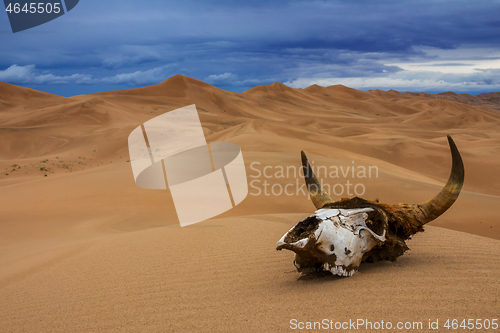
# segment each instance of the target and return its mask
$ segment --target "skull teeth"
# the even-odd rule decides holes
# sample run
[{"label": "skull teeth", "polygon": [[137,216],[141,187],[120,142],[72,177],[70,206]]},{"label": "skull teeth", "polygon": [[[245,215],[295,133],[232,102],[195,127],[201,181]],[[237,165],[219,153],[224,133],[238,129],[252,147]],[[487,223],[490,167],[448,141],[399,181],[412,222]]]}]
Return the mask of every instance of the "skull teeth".
[{"label": "skull teeth", "polygon": [[322,271],[326,271],[330,272],[334,275],[342,276],[345,277],[349,277],[353,275],[353,274],[357,272],[357,269],[353,269],[348,271],[342,266],[331,265],[327,263],[323,265],[322,269],[318,267],[305,267],[301,268],[300,265],[294,262],[294,264],[296,268],[300,273],[305,274],[318,273]]},{"label": "skull teeth", "polygon": [[347,271],[344,267],[335,265],[330,265],[329,263],[325,263],[323,266],[323,269],[327,271],[330,271],[333,275],[337,275],[347,277],[353,276],[352,275],[358,270],[354,269]]}]

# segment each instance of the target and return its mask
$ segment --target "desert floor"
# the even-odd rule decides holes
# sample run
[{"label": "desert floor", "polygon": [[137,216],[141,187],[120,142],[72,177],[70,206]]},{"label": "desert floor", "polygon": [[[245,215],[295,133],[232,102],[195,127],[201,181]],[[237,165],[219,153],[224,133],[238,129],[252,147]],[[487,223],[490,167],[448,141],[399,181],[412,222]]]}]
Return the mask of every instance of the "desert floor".
[{"label": "desert floor", "polygon": [[[277,332],[293,330],[291,322],[346,322],[360,320],[390,323],[422,322],[423,332],[438,319],[441,332],[447,319],[499,319],[500,287],[498,283],[500,250],[500,112],[489,105],[470,105],[458,98],[447,100],[421,94],[375,91],[364,92],[340,86],[293,89],[278,83],[256,87],[240,94],[224,91],[188,77],[176,76],[155,86],[65,98],[0,82],[0,332]],[[463,158],[466,175],[464,187],[454,206],[407,242],[411,250],[394,262],[365,263],[353,277],[302,276],[293,269],[293,252],[275,250],[276,243],[293,225],[314,212],[314,207],[305,193],[283,194],[277,191],[290,183],[293,190],[304,183],[295,173],[280,174],[280,169],[299,169],[301,149],[316,166],[376,168],[371,177],[318,175],[329,185],[341,184],[346,191],[332,198],[348,197],[347,181],[363,190],[362,197],[386,203],[419,203],[434,197],[446,181],[452,166],[446,135],[451,134]],[[130,132],[145,121],[174,109],[196,103],[207,142],[229,141],[241,146],[250,186],[247,198],[235,208],[210,220],[180,228],[169,190],[145,190],[134,184],[126,141]]]}]

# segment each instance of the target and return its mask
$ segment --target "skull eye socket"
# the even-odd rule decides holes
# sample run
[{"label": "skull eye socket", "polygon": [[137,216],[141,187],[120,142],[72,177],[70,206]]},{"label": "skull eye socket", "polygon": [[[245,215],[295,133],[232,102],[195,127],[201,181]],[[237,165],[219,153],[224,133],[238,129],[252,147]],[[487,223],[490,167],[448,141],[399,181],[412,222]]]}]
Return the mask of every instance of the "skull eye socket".
[{"label": "skull eye socket", "polygon": [[375,212],[370,212],[368,213],[368,217],[366,221],[366,226],[373,232],[379,236],[383,236],[386,225],[386,223],[383,215],[378,212],[374,211]]},{"label": "skull eye socket", "polygon": [[303,239],[307,238],[316,231],[321,221],[320,219],[313,215],[298,223],[287,235],[284,240],[287,243],[293,243]]}]

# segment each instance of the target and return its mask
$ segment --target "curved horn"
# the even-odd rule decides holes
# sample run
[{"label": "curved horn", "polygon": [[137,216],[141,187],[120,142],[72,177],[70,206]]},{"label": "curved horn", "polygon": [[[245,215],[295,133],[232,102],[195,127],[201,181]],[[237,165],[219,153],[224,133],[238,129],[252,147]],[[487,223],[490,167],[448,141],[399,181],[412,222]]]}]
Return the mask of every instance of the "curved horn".
[{"label": "curved horn", "polygon": [[464,168],[461,156],[452,138],[448,135],[448,140],[452,156],[452,168],[450,176],[446,185],[439,193],[439,194],[432,199],[420,204],[407,205],[403,204],[398,204],[393,206],[394,210],[410,218],[410,223],[418,228],[435,219],[449,209],[458,197],[464,181]]},{"label": "curved horn", "polygon": [[301,150],[302,169],[308,192],[313,203],[317,209],[322,209],[326,204],[335,203],[328,194],[322,187],[314,174],[306,156],[304,152]]}]

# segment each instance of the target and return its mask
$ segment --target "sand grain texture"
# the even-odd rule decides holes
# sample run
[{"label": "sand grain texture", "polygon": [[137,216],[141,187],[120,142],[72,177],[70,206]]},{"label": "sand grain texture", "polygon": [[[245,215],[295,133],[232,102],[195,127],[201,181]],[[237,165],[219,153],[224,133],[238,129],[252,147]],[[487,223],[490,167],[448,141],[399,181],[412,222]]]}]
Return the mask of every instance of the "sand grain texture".
[{"label": "sand grain texture", "polygon": [[448,318],[493,318],[497,316],[499,288],[497,279],[500,269],[496,259],[500,254],[499,241],[435,227],[428,227],[426,232],[418,235],[410,243],[411,251],[394,263],[365,264],[352,278],[326,277],[299,280],[292,264],[293,253],[274,251],[275,243],[283,231],[305,214],[283,214],[215,220],[187,228],[172,226],[113,236],[72,247],[36,270],[3,287],[1,321],[6,332],[35,331],[106,331],[117,332],[128,331],[177,332],[288,331],[291,319],[302,321],[320,321],[325,318],[336,321],[367,319],[374,321],[418,321],[428,326],[428,319],[444,321]]}]

